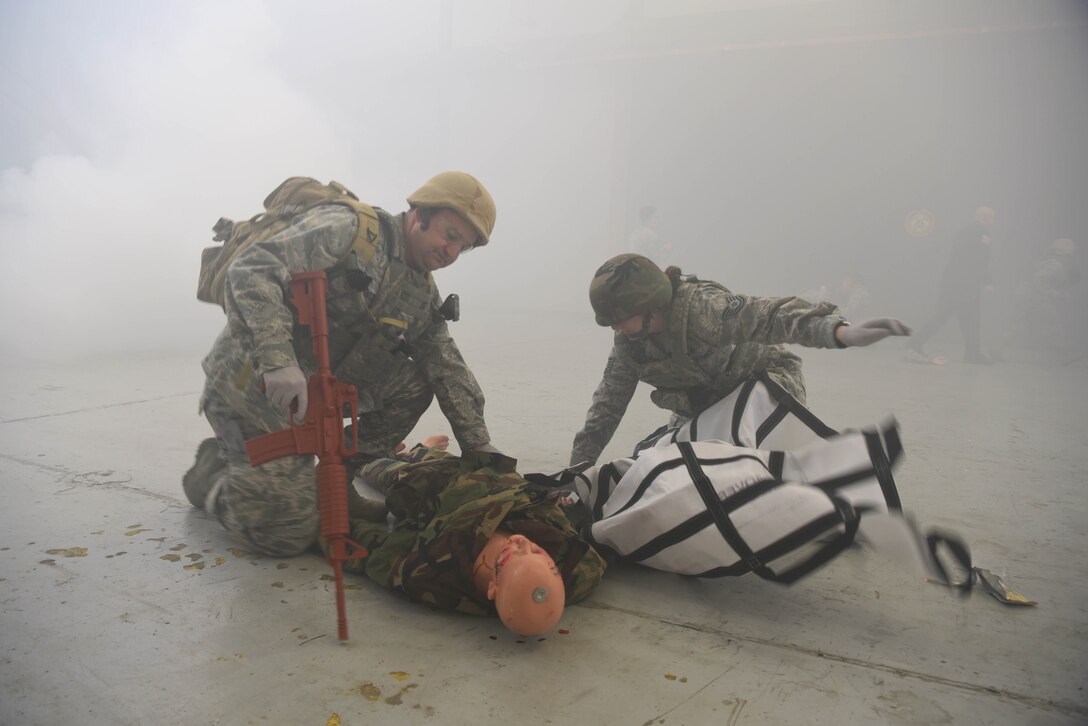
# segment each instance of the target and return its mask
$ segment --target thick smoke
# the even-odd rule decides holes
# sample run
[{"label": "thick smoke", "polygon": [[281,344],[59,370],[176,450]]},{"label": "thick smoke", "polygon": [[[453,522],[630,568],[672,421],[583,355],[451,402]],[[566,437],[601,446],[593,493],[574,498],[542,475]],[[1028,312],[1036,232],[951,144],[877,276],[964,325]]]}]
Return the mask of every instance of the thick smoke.
[{"label": "thick smoke", "polygon": [[[197,261],[218,216],[251,216],[266,193],[291,174],[341,180],[368,201],[395,212],[420,182],[444,168],[470,170],[490,186],[500,209],[493,243],[437,275],[444,292],[460,292],[465,312],[545,310],[587,314],[586,287],[596,265],[626,248],[641,205],[658,207],[660,234],[672,244],[671,262],[744,293],[776,295],[806,292],[858,272],[870,287],[873,314],[925,317],[947,240],[980,203],[997,209],[995,264],[1007,292],[1053,238],[1084,238],[1088,111],[1084,8],[1067,2],[959,6],[844,2],[520,2],[435,0],[407,3],[174,2],[141,4],[55,0],[0,8],[3,116],[0,138],[0,240],[5,270],[0,351],[29,357],[208,347],[222,322],[222,312],[194,300]],[[916,208],[933,213],[937,230],[921,240],[905,233],[904,220]]]}]

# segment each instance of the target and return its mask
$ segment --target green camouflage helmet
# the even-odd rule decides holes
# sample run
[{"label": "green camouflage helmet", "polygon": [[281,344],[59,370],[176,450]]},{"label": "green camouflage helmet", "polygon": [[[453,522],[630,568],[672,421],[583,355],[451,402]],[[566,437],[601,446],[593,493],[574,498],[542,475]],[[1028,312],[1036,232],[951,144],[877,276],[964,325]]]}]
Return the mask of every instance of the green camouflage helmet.
[{"label": "green camouflage helmet", "polygon": [[672,301],[673,289],[670,279],[656,264],[642,255],[628,253],[616,256],[604,263],[596,272],[590,286],[589,295],[591,304],[596,314],[596,322],[602,326],[612,326],[638,315],[646,315],[665,308]]}]

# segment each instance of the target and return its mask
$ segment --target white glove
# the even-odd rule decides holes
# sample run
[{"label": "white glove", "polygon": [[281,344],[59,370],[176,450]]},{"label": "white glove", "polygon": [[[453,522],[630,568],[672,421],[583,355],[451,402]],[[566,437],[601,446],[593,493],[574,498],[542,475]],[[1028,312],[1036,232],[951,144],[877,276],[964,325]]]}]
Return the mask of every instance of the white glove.
[{"label": "white glove", "polygon": [[263,382],[266,395],[273,405],[289,410],[290,404],[297,399],[297,410],[294,423],[299,424],[304,423],[308,402],[307,378],[298,366],[287,366],[271,370],[263,374]]},{"label": "white glove", "polygon": [[888,336],[907,336],[911,334],[911,329],[900,320],[893,318],[880,318],[868,320],[857,324],[839,326],[836,330],[836,338],[843,345],[849,347],[858,347],[867,346],[877,342]]}]

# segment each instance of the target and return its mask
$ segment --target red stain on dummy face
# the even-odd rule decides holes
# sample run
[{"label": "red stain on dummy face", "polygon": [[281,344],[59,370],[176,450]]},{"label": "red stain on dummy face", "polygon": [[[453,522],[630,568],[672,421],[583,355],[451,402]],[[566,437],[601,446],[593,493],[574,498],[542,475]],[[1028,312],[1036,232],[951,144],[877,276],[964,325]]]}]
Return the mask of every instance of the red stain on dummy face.
[{"label": "red stain on dummy face", "polygon": [[555,563],[545,550],[521,535],[512,535],[503,546],[496,557],[495,577],[488,589],[488,597],[494,600],[500,618],[510,631],[525,636],[540,635],[554,627],[562,614],[565,604],[565,586]]}]

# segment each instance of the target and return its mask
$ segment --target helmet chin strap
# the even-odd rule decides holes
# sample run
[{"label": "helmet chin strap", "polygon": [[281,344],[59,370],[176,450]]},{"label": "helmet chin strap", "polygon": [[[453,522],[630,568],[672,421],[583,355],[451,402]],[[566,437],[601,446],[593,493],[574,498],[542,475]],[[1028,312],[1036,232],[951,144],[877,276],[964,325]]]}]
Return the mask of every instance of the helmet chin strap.
[{"label": "helmet chin strap", "polygon": [[642,341],[647,339],[649,335],[649,331],[652,319],[652,313],[647,313],[643,315],[643,320],[641,328],[637,335],[633,337],[636,340]]}]

